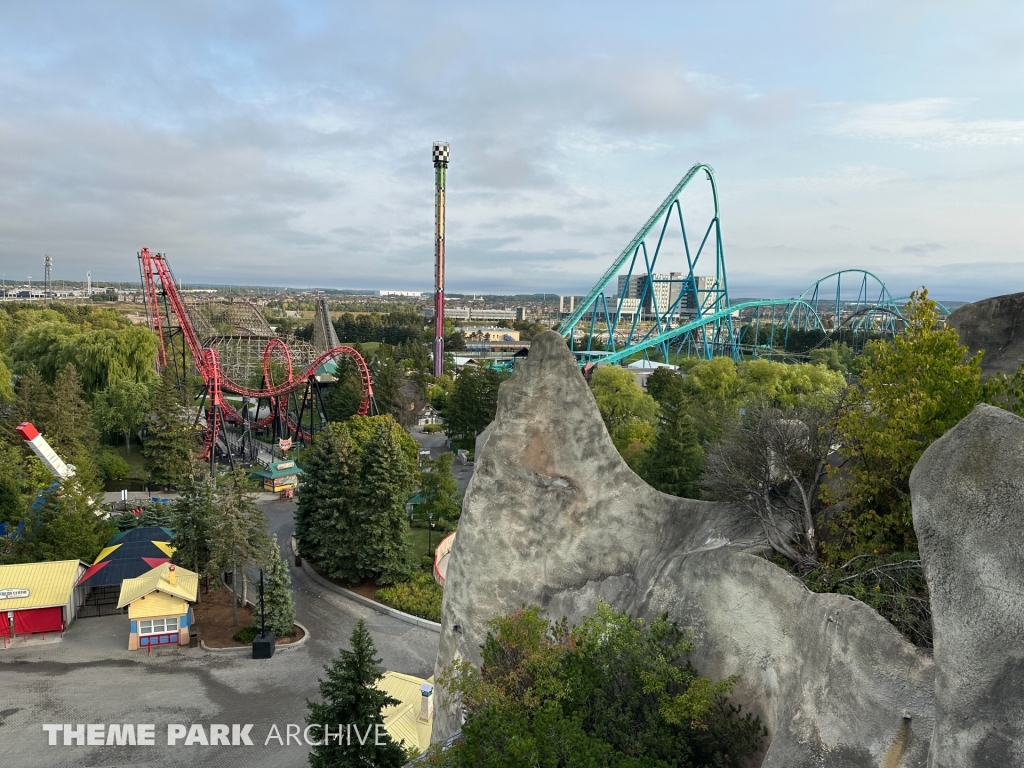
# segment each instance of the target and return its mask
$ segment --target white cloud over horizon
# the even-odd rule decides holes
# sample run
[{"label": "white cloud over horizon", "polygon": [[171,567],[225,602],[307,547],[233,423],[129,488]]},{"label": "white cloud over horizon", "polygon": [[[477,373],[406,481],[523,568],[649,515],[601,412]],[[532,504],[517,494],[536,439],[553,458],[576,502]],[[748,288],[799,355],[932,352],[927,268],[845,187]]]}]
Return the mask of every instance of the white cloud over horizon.
[{"label": "white cloud over horizon", "polygon": [[[924,283],[954,300],[1024,289],[1019,267],[1024,243],[1024,102],[1024,57],[1017,46],[992,43],[1024,30],[1024,11],[1009,3],[989,3],[984,15],[949,4],[903,9],[882,30],[869,21],[888,7],[869,1],[825,10],[806,0],[762,8],[731,2],[625,8],[609,4],[544,5],[251,3],[73,6],[7,6],[0,15],[0,272],[40,273],[42,253],[53,254],[56,278],[132,279],[139,247],[165,251],[185,282],[429,290],[432,280],[432,140],[450,140],[448,286],[455,291],[582,293],[589,288],[692,162],[705,161],[717,169],[726,260],[734,293],[794,295],[816,277],[844,267],[868,268],[906,291]],[[699,221],[708,204],[706,192],[696,189],[687,201]]]}]

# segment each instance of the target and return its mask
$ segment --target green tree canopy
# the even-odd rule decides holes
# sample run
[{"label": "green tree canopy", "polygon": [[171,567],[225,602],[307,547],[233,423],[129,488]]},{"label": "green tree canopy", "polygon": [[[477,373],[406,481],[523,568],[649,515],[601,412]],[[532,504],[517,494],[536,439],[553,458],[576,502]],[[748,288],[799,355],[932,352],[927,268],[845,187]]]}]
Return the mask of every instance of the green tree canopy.
[{"label": "green tree canopy", "polygon": [[420,475],[420,493],[424,500],[418,510],[420,514],[429,515],[444,529],[454,529],[461,514],[461,500],[458,484],[452,471],[454,453],[446,452],[434,459],[426,461]]},{"label": "green tree canopy", "polygon": [[848,461],[842,485],[849,511],[844,518],[848,527],[842,546],[852,554],[867,552],[878,554],[917,550],[912,522],[909,489],[909,474],[925,449],[968,414],[981,399],[981,353],[970,357],[965,346],[960,345],[957,330],[939,324],[936,304],[922,291],[914,293],[903,311],[907,322],[904,332],[890,342],[871,342],[866,350],[866,367],[838,422],[843,455]]},{"label": "green tree canopy", "polygon": [[141,428],[149,411],[151,395],[149,386],[126,379],[117,379],[96,394],[94,401],[94,417],[97,425],[103,432],[124,437],[126,448],[130,454],[131,433]]},{"label": "green tree canopy", "polygon": [[152,411],[146,420],[146,437],[142,451],[151,482],[163,486],[179,486],[187,481],[194,470],[194,459],[199,447],[199,434],[193,426],[186,407],[177,388],[173,371],[166,365],[152,398]]},{"label": "green tree canopy", "polygon": [[526,765],[646,766],[737,766],[757,751],[765,733],[757,719],[728,704],[727,696],[736,679],[716,682],[698,675],[686,659],[691,647],[682,631],[664,617],[649,623],[630,618],[600,602],[594,614],[575,627],[550,623],[533,607],[493,619],[482,650],[483,663],[480,671],[467,662],[457,662],[442,675],[439,685],[456,698],[467,714],[462,729],[465,739],[446,751],[432,750],[426,764],[456,768],[491,768]]},{"label": "green tree canopy", "polygon": [[657,402],[640,388],[632,372],[624,368],[609,365],[597,367],[592,376],[590,386],[603,419],[615,446],[632,468],[637,469],[644,453],[654,442],[656,433],[654,424],[657,413]]},{"label": "green tree canopy", "polygon": [[233,600],[234,623],[238,625],[237,606],[246,600],[248,581],[244,574],[249,564],[265,562],[270,545],[266,517],[253,500],[253,485],[244,471],[240,469],[226,475],[218,482],[214,497],[214,505],[218,512],[210,529],[210,543],[212,559],[223,571],[231,572],[237,600]]},{"label": "green tree canopy", "polygon": [[415,441],[389,416],[352,419],[344,424],[330,424],[303,455],[304,470],[296,520],[296,533],[302,554],[335,577],[356,583],[375,578],[380,584],[402,581],[409,573],[404,506],[417,482]]},{"label": "green tree canopy", "polygon": [[466,366],[455,380],[452,390],[444,399],[442,414],[445,420],[445,431],[452,440],[472,440],[492,422],[496,414],[499,385],[510,375],[498,369],[485,366]]}]

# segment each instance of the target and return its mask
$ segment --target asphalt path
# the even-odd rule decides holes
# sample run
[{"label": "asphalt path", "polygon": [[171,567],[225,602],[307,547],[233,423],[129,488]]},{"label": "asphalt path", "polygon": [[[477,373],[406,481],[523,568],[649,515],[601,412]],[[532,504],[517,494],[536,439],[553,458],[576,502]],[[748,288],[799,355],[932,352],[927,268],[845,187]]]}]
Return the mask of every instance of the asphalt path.
[{"label": "asphalt path", "polygon": [[[310,629],[311,638],[299,648],[279,650],[270,660],[252,660],[247,652],[211,653],[189,648],[160,648],[149,654],[127,651],[128,620],[126,615],[84,619],[74,623],[61,642],[0,649],[0,765],[22,768],[77,766],[216,766],[220,768],[287,768],[307,765],[308,746],[268,739],[274,725],[285,738],[288,724],[304,728],[307,699],[319,698],[317,679],[341,647],[347,648],[349,636],[360,617],[366,621],[384,668],[428,678],[433,672],[439,634],[373,611],[323,588],[295,566],[288,544],[293,528],[294,502],[261,502],[271,528],[288,557],[298,621]],[[63,746],[61,733],[50,747],[43,724],[154,724],[154,746]],[[249,734],[254,746],[209,746],[166,743],[170,724],[201,724],[209,737],[211,724],[252,724]]]}]

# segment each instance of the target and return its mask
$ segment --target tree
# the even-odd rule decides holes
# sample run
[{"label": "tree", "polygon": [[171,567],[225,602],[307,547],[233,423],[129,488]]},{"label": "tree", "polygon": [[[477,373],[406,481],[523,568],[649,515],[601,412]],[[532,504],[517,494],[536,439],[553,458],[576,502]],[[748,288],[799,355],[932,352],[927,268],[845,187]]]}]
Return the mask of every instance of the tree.
[{"label": "tree", "polygon": [[293,627],[295,619],[295,613],[291,590],[291,581],[287,563],[281,558],[278,540],[274,534],[264,570],[264,610],[267,630],[279,637],[293,634]]},{"label": "tree", "polygon": [[14,389],[12,385],[12,375],[10,370],[0,357],[0,404],[11,403],[14,399]]},{"label": "tree", "polygon": [[362,400],[363,393],[362,382],[352,362],[347,357],[343,357],[338,360],[338,365],[335,375],[336,381],[331,385],[326,404],[326,414],[329,421],[336,422],[342,422],[357,414]]},{"label": "tree", "polygon": [[444,399],[443,412],[446,433],[453,440],[473,439],[489,425],[496,415],[499,386],[510,374],[498,369],[485,366],[466,366],[456,379],[451,392]]},{"label": "tree", "polygon": [[461,501],[458,484],[452,472],[454,453],[446,452],[435,459],[425,461],[425,471],[421,471],[420,484],[420,493],[424,500],[418,509],[422,514],[432,516],[433,521],[438,521],[442,528],[454,529],[461,512]]},{"label": "tree", "polygon": [[730,502],[746,509],[758,521],[769,544],[775,551],[805,571],[816,566],[819,557],[818,533],[821,510],[820,490],[829,470],[828,459],[837,440],[838,414],[843,401],[837,398],[829,402],[807,402],[786,410],[776,409],[767,399],[753,404],[741,419],[728,425],[720,442],[708,451],[703,484],[710,498]]},{"label": "tree", "polygon": [[106,543],[116,532],[116,527],[95,514],[97,509],[96,500],[75,478],[61,484],[59,492],[52,487],[42,494],[41,503],[28,512],[25,517],[26,526],[23,536],[16,541],[13,562],[26,562],[72,560],[92,561]]},{"label": "tree", "polygon": [[371,438],[362,455],[361,483],[355,498],[348,577],[352,581],[374,578],[379,584],[388,584],[406,580],[410,571],[407,553],[405,504],[412,493],[416,483],[415,468],[410,466],[400,435],[405,431],[390,417],[382,417],[376,420]]},{"label": "tree", "polygon": [[379,347],[376,355],[371,365],[374,395],[379,412],[390,415],[400,422],[409,418],[408,401],[404,391],[404,370],[392,354],[393,350],[389,345],[382,343]]},{"label": "tree", "polygon": [[200,578],[210,575],[213,552],[211,545],[211,538],[218,521],[218,513],[214,497],[214,486],[210,478],[198,476],[198,472],[190,471],[179,486],[180,492],[178,499],[172,504],[172,529],[175,533],[171,544],[176,548],[171,560],[199,574]]},{"label": "tree", "polygon": [[[641,476],[656,489],[677,496],[689,498],[701,498],[700,478],[704,465],[704,451],[700,444],[694,421],[687,410],[688,403],[681,388],[661,391],[663,399],[660,404],[660,417],[654,442],[648,450],[641,463]],[[673,374],[677,380],[681,378]]]},{"label": "tree", "polygon": [[646,386],[647,393],[659,403],[669,401],[673,402],[683,395],[685,391],[684,377],[669,367],[657,367],[647,379]]},{"label": "tree", "polygon": [[130,437],[132,432],[140,428],[149,410],[150,390],[146,384],[137,383],[124,379],[118,379],[96,394],[94,412],[97,425],[103,431],[124,436],[126,449],[130,454]]},{"label": "tree", "polygon": [[343,424],[332,424],[318,435],[304,457],[304,468],[296,524],[296,533],[301,553],[333,576],[355,583],[374,578],[381,584],[403,580],[408,574],[405,513],[404,506],[416,483],[416,443],[390,416],[351,419]]},{"label": "tree", "polygon": [[341,571],[347,558],[351,528],[350,515],[354,506],[354,488],[359,480],[361,464],[348,424],[332,423],[315,436],[313,444],[303,453],[303,467],[296,519],[296,536],[301,555],[332,575]]},{"label": "tree", "polygon": [[466,713],[462,731],[465,738],[444,752],[433,750],[427,765],[461,768],[495,768],[514,765],[715,766],[738,765],[757,751],[766,732],[751,714],[743,716],[726,698],[736,680],[715,681],[699,676],[686,659],[692,648],[684,632],[664,616],[649,623],[629,617],[599,601],[596,611],[577,626],[548,622],[535,607],[493,618],[481,654],[484,661],[479,671],[466,661],[456,661],[438,681]]},{"label": "tree", "polygon": [[[215,519],[210,532],[210,543],[213,559],[221,568],[232,573],[232,581],[236,598],[232,601],[234,625],[238,625],[237,606],[245,602],[247,595],[247,579],[244,574],[251,563],[265,561],[269,546],[266,517],[255,504],[252,497],[252,483],[241,469],[226,475],[219,483],[214,494],[214,503],[219,513]],[[238,585],[243,588],[239,594]]]},{"label": "tree", "polygon": [[18,522],[25,513],[25,502],[18,485],[14,480],[3,475],[0,479],[0,523],[7,522]]},{"label": "tree", "polygon": [[970,357],[966,348],[960,345],[956,329],[939,325],[937,307],[924,290],[913,293],[904,310],[906,329],[891,342],[870,342],[865,351],[866,366],[841,415],[838,429],[841,455],[848,461],[843,470],[841,495],[833,494],[832,500],[846,499],[847,510],[841,522],[845,530],[841,548],[851,556],[862,553],[883,554],[917,550],[910,509],[909,476],[921,454],[933,442],[967,415],[981,399],[981,353]]},{"label": "tree", "polygon": [[[362,768],[369,765],[378,768],[398,768],[406,762],[406,751],[383,730],[382,709],[401,703],[374,685],[384,676],[379,670],[380,659],[375,657],[377,651],[364,621],[360,618],[350,638],[351,650],[340,649],[338,657],[325,667],[326,676],[318,679],[321,702],[307,701],[308,713],[306,719],[312,738],[322,743],[312,748],[309,758],[311,768]],[[338,731],[346,731],[349,727],[371,730],[363,745],[358,738],[340,737]]]},{"label": "tree", "polygon": [[179,396],[173,371],[166,365],[153,396],[153,411],[146,421],[146,436],[142,451],[150,480],[157,485],[178,487],[186,481],[194,470],[194,458],[199,446],[198,433],[193,427]]},{"label": "tree", "polygon": [[632,468],[636,469],[645,451],[653,444],[655,437],[654,423],[657,412],[657,404],[651,396],[641,390],[633,374],[624,368],[609,365],[598,367],[593,373],[590,386],[613,443]]}]

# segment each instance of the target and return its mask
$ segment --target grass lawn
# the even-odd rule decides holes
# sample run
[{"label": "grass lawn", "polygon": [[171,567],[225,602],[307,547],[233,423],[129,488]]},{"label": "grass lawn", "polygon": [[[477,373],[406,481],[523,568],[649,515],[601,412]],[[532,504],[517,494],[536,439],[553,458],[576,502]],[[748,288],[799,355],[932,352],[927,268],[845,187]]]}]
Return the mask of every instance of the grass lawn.
[{"label": "grass lawn", "polygon": [[448,534],[435,528],[430,534],[430,548],[428,552],[428,528],[411,528],[407,530],[406,537],[416,556],[418,557],[428,556],[433,557],[435,551],[438,543]]},{"label": "grass lawn", "polygon": [[114,448],[120,457],[127,461],[130,467],[129,473],[125,480],[135,480],[144,481],[148,479],[148,474],[145,467],[140,445],[133,444],[129,455],[124,444],[122,443]]}]

